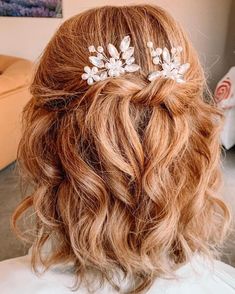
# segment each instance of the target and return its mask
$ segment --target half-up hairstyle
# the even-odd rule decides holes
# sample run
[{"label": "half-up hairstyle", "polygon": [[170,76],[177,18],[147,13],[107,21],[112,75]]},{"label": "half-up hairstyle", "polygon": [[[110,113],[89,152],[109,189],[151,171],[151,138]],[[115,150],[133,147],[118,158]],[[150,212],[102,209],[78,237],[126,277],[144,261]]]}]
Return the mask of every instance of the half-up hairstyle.
[{"label": "half-up hairstyle", "polygon": [[[195,252],[211,257],[215,256],[225,237],[230,218],[229,210],[224,203],[216,194],[220,185],[220,153],[219,134],[221,127],[222,115],[213,102],[208,91],[203,71],[196,53],[184,31],[168,13],[156,6],[142,5],[143,6],[104,7],[88,10],[67,20],[62,24],[45,49],[38,65],[31,87],[32,98],[25,107],[23,113],[23,133],[18,152],[18,162],[24,181],[33,186],[33,192],[21,202],[13,216],[13,225],[17,231],[16,221],[29,208],[33,208],[36,232],[32,249],[32,266],[36,270],[37,261],[41,260],[47,268],[59,262],[69,261],[74,264],[75,276],[83,281],[90,269],[100,274],[95,277],[103,283],[106,279],[118,290],[120,285],[114,282],[114,276],[120,271],[134,282],[126,293],[141,293],[149,288],[157,277],[170,277],[178,266],[190,261]],[[140,71],[97,82],[89,87],[81,77],[84,66],[88,65],[90,53],[87,48],[91,45],[107,47],[109,42],[118,47],[122,38],[127,35],[131,36],[131,44],[135,49],[135,62],[141,66]],[[147,81],[147,74],[156,69],[146,44],[150,39],[157,48],[182,46],[182,62],[189,62],[191,66],[185,75],[186,83],[180,84],[170,79],[159,78],[152,82]],[[53,249],[47,256],[42,257],[42,247],[47,240],[53,240]]]}]

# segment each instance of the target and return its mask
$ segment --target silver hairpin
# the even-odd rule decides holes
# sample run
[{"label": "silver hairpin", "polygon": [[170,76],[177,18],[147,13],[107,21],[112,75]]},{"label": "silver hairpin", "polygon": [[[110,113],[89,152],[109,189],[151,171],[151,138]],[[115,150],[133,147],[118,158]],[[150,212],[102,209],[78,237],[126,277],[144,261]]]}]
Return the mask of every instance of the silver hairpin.
[{"label": "silver hairpin", "polygon": [[134,52],[134,47],[130,47],[130,36],[125,36],[122,40],[119,47],[121,52],[118,52],[117,48],[112,44],[109,43],[107,47],[110,57],[110,59],[104,52],[104,48],[98,45],[97,50],[94,45],[89,46],[88,49],[90,53],[94,53],[97,55],[89,56],[89,60],[94,67],[84,66],[84,72],[81,76],[83,80],[87,80],[88,85],[92,85],[93,83],[98,81],[107,79],[109,77],[115,77],[126,72],[134,72],[139,70],[140,66],[134,63],[135,59],[133,56]]},{"label": "silver hairpin", "polygon": [[155,80],[155,79],[160,77],[169,78],[174,80],[179,83],[181,83],[185,82],[184,77],[184,75],[188,69],[189,69],[190,65],[189,63],[181,64],[180,61],[180,54],[183,50],[183,48],[179,46],[175,48],[175,47],[171,48],[170,52],[167,48],[155,48],[154,50],[153,44],[154,43],[150,41],[148,42],[147,43],[147,47],[150,48],[153,63],[160,66],[162,70],[155,71],[149,74],[148,76],[148,80],[151,81]]}]

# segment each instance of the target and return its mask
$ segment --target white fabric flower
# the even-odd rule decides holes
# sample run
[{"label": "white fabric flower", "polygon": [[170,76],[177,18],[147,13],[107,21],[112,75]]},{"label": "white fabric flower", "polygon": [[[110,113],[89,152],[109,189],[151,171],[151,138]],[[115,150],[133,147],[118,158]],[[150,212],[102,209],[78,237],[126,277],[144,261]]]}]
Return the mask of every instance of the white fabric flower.
[{"label": "white fabric flower", "polygon": [[117,61],[115,58],[110,58],[110,62],[107,62],[105,65],[105,66],[108,70],[108,75],[111,77],[119,76],[120,74],[125,72],[124,68],[122,66],[122,61],[118,59]]},{"label": "white fabric flower", "polygon": [[87,82],[90,86],[91,85],[95,82],[93,81],[99,81],[101,76],[97,75],[98,69],[99,68],[95,67],[90,68],[89,66],[85,66],[84,69],[85,73],[81,75],[83,80],[87,80]]},{"label": "white fabric flower", "polygon": [[84,66],[84,72],[86,72],[82,74],[82,79],[87,81],[88,85],[92,85],[94,82],[107,79],[109,77],[117,77],[126,72],[134,72],[140,69],[139,65],[134,63],[135,59],[133,56],[134,52],[134,47],[130,47],[130,41],[131,41],[129,36],[125,36],[122,40],[119,47],[121,52],[118,52],[117,48],[112,44],[108,44],[107,48],[110,58],[108,58],[104,52],[104,48],[102,46],[98,46],[97,49],[92,45],[88,47],[90,53],[96,53],[96,55],[89,56],[89,61],[95,66],[91,68],[88,66]]},{"label": "white fabric flower", "polygon": [[183,74],[184,75],[189,68],[191,64],[187,63],[181,65],[180,60],[180,53],[182,52],[183,48],[179,46],[177,48],[173,47],[170,51],[166,48],[158,48],[154,49],[153,46],[148,46],[150,42],[148,42],[147,45],[150,49],[151,51],[151,55],[153,59],[153,63],[161,67],[161,70],[155,71],[149,74],[148,79],[148,80],[152,81],[160,77],[169,78],[174,80],[179,83],[181,83],[185,82],[184,78]]}]

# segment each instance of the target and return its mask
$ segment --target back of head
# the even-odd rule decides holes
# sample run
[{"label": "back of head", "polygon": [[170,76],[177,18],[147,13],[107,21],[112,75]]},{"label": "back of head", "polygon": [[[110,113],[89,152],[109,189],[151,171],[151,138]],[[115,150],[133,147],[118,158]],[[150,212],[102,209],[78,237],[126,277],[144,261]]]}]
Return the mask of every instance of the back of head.
[{"label": "back of head", "polygon": [[[32,98],[24,109],[24,130],[18,153],[19,163],[26,180],[34,185],[34,192],[22,202],[14,216],[14,224],[19,215],[31,206],[35,209],[37,233],[33,246],[33,260],[34,266],[46,239],[53,237],[56,241],[49,257],[44,262],[46,266],[65,260],[73,260],[78,277],[84,277],[89,268],[95,269],[112,283],[112,275],[118,267],[136,282],[129,293],[139,293],[151,285],[155,278],[171,274],[178,265],[188,261],[196,251],[210,256],[222,242],[229,219],[229,213],[223,202],[215,196],[220,179],[219,164],[220,153],[219,136],[222,115],[205,94],[207,90],[204,74],[196,53],[185,33],[166,11],[154,6],[144,6],[103,7],[89,10],[73,17],[64,22],[46,47],[36,71],[31,88]],[[90,53],[87,49],[90,45],[106,47],[110,42],[117,47],[125,35],[131,36],[131,44],[135,49],[135,62],[140,65],[140,71],[102,80],[90,85],[80,78],[87,63]],[[168,48],[180,45],[183,49],[182,60],[191,64],[190,68],[185,75],[187,82],[180,84],[171,79],[160,78],[150,83],[145,76],[155,68],[146,44],[150,39],[157,47]]]}]

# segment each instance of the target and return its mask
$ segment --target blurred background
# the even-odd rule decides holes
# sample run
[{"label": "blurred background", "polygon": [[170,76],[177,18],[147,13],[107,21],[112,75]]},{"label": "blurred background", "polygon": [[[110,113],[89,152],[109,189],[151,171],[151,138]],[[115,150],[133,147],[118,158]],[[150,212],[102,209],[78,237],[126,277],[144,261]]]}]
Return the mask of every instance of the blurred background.
[{"label": "blurred background", "polygon": [[[115,0],[63,0],[60,4],[62,9],[53,12],[41,14],[35,9],[35,16],[25,13],[21,16],[7,16],[5,12],[0,17],[0,150],[0,260],[18,256],[26,253],[27,247],[17,240],[10,228],[9,219],[12,212],[19,201],[25,196],[20,190],[18,170],[15,162],[17,146],[20,138],[21,127],[20,122],[21,112],[25,103],[31,98],[28,90],[34,66],[47,43],[60,24],[66,19],[82,11],[96,6],[117,4]],[[185,28],[198,52],[206,73],[210,87],[216,98],[224,109],[226,116],[225,127],[221,135],[224,148],[223,164],[224,182],[222,194],[235,213],[235,106],[234,97],[235,75],[234,71],[235,61],[235,0],[169,0],[137,1],[119,0],[118,5],[139,4],[153,4],[158,5],[168,10]],[[234,233],[224,249],[224,260],[235,266]],[[0,16],[6,4],[14,4],[18,1],[9,1],[0,1]],[[24,6],[36,1],[18,0]],[[57,0],[45,1],[45,5],[54,5]]]}]

